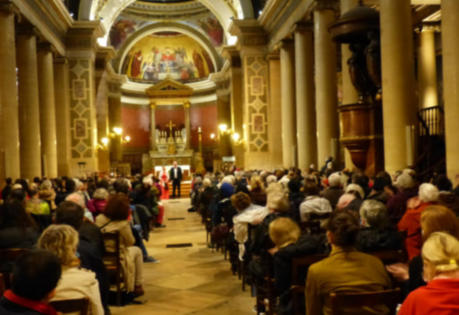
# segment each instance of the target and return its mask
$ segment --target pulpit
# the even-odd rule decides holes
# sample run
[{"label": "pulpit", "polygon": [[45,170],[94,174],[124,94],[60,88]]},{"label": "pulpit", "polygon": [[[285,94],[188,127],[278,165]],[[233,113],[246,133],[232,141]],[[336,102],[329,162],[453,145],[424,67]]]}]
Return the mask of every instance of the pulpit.
[{"label": "pulpit", "polygon": [[[145,90],[150,99],[151,118],[150,139],[150,153],[143,156],[143,173],[152,172],[159,167],[170,165],[175,161],[189,170],[193,167],[193,159],[194,153],[190,146],[190,137],[191,133],[190,122],[190,98],[193,93],[193,89],[188,86],[168,78]],[[181,125],[173,119],[173,115],[168,116],[167,110],[162,112],[168,119],[167,123],[162,125],[157,123],[156,114],[158,110],[164,108],[184,109],[184,124]]]}]

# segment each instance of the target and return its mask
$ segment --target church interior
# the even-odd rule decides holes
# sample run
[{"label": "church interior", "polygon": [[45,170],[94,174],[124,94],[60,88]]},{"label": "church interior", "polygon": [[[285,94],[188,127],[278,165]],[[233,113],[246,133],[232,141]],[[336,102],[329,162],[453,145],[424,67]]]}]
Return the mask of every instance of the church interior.
[{"label": "church interior", "polygon": [[[341,251],[354,253],[369,273],[366,291],[376,291],[387,300],[369,306],[384,304],[390,308],[375,314],[394,314],[391,301],[396,301],[401,314],[416,314],[414,304],[421,303],[411,291],[429,296],[429,285],[438,285],[436,276],[421,279],[422,266],[434,241],[453,246],[442,253],[450,268],[428,259],[436,273],[456,282],[444,288],[447,297],[459,291],[459,142],[454,127],[459,119],[459,0],[0,0],[0,292],[7,290],[0,302],[0,314],[25,314],[10,305],[16,303],[39,314],[52,314],[46,299],[23,304],[15,285],[16,272],[5,267],[12,249],[29,248],[17,261],[27,262],[25,256],[39,255],[31,247],[53,252],[49,239],[77,231],[74,253],[84,268],[94,271],[100,294],[84,296],[90,314],[245,314],[339,314],[336,302],[366,300],[366,295],[335,297],[346,290],[318,293],[323,278],[346,278],[325,268],[325,259],[337,259]],[[93,269],[84,258],[95,243],[91,229],[104,245],[98,261],[106,264],[107,234],[115,233],[118,264]],[[305,261],[311,272],[298,275],[294,256],[282,261],[291,245],[300,253],[304,239],[315,246]],[[395,243],[394,247],[362,250],[364,232],[382,222],[377,239]],[[57,287],[57,300],[68,300],[63,288],[81,269],[62,264],[62,278]],[[419,283],[414,291],[407,273],[416,267]],[[81,209],[82,217],[77,225],[69,218]],[[115,268],[117,285],[114,289],[110,268]],[[16,245],[1,239],[22,239]],[[127,201],[129,215],[120,214]],[[56,231],[64,224],[75,229]],[[363,314],[360,308],[345,314]],[[459,311],[458,301],[448,307]],[[40,233],[24,232],[32,227]],[[342,258],[343,266],[353,260]],[[76,211],[67,201],[78,204]],[[438,314],[432,301],[432,314]]]}]

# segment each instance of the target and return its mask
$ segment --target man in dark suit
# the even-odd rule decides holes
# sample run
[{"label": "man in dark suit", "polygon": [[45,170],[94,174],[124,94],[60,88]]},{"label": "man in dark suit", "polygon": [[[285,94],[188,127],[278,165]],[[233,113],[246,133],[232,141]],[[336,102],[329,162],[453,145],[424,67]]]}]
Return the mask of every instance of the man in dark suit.
[{"label": "man in dark suit", "polygon": [[[179,199],[181,194],[180,191],[180,185],[182,178],[182,172],[181,168],[177,166],[177,162],[175,160],[173,163],[173,167],[170,169],[169,174],[169,178],[172,182],[173,189],[172,198],[179,197]],[[176,196],[176,194],[177,189],[178,190],[178,194]]]}]

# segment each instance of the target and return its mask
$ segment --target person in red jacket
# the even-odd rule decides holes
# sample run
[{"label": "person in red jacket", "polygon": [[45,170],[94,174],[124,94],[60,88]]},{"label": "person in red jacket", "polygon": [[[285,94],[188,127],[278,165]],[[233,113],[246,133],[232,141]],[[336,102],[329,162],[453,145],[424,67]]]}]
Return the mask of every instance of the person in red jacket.
[{"label": "person in red jacket", "polygon": [[429,183],[424,183],[419,188],[418,196],[411,199],[407,202],[408,209],[407,210],[398,224],[398,230],[401,232],[406,232],[405,246],[410,260],[419,255],[422,243],[421,227],[420,222],[421,213],[429,206],[437,202],[439,195],[438,189],[433,185]]},{"label": "person in red jacket", "polygon": [[422,249],[422,253],[424,265],[424,275],[427,285],[421,287],[410,293],[402,305],[398,315],[422,315],[426,314],[445,315],[459,314],[459,242],[455,237],[443,232],[434,232],[424,244]]}]

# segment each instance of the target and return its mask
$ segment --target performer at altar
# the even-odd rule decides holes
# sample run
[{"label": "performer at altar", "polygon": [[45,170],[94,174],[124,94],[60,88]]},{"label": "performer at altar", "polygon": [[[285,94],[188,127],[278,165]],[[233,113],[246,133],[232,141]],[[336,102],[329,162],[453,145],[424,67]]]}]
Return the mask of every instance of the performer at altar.
[{"label": "performer at altar", "polygon": [[[180,187],[181,182],[182,178],[182,171],[180,167],[179,168],[176,161],[173,162],[173,166],[170,170],[169,173],[169,177],[172,182],[173,188],[172,198],[178,197],[179,199],[181,194]],[[176,194],[176,190],[177,192],[179,194]]]},{"label": "performer at altar", "polygon": [[165,166],[163,166],[160,174],[161,190],[161,200],[169,199],[169,177],[166,170]]}]

